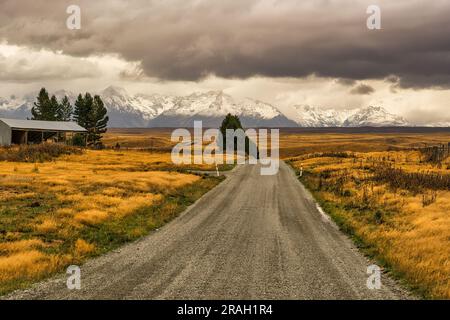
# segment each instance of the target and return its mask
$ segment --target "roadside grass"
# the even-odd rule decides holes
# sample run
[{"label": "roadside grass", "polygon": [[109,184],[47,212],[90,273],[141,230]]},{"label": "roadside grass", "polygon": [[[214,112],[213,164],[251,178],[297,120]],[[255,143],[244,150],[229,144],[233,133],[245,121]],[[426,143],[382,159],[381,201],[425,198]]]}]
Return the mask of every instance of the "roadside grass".
[{"label": "roadside grass", "polygon": [[211,177],[188,174],[183,166],[173,166],[171,171],[170,154],[155,154],[130,151],[119,152],[108,150],[96,151],[88,150],[84,153],[61,156],[52,162],[38,163],[0,162],[0,295],[22,287],[61,271],[68,265],[82,263],[86,258],[98,255],[143,236],[171,220],[202,195],[220,182],[224,177]]},{"label": "roadside grass", "polygon": [[[427,184],[417,186],[416,176],[411,174],[387,176],[382,179],[377,179],[376,169],[380,166],[386,167],[388,162],[393,163],[397,169],[403,172],[420,172],[433,178],[449,175],[447,167],[449,159],[443,165],[437,166],[423,161],[418,151],[388,151],[382,152],[353,153],[348,157],[333,157],[328,154],[304,155],[292,158],[288,161],[297,172],[303,167],[303,176],[299,178],[312,193],[319,203],[345,233],[349,234],[364,253],[376,259],[380,265],[391,271],[394,276],[400,279],[416,292],[426,298],[437,299],[450,299],[450,215],[450,191],[442,184],[434,186],[432,190],[426,188]],[[401,179],[411,179],[410,184],[406,181],[397,182]]]}]

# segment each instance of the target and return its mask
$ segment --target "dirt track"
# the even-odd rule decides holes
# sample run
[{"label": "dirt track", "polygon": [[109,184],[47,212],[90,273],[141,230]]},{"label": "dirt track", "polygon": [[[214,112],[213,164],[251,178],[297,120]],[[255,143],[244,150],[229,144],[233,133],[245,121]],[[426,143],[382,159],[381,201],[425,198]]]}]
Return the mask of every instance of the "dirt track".
[{"label": "dirt track", "polygon": [[310,195],[298,181],[291,169],[282,162],[279,172],[276,176],[261,176],[259,166],[238,166],[224,182],[207,194],[178,218],[139,241],[125,246],[115,251],[90,261],[81,267],[81,290],[67,290],[65,274],[41,283],[28,290],[16,292],[6,298],[21,299],[229,299],[400,299],[410,297],[390,279],[383,275],[381,290],[370,290],[366,287],[367,267],[370,263],[317,207]]}]

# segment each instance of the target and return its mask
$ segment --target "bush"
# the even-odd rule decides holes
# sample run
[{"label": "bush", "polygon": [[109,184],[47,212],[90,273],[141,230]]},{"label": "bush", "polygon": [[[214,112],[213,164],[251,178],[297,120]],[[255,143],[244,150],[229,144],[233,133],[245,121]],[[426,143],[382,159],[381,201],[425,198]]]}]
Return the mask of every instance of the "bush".
[{"label": "bush", "polygon": [[389,184],[394,189],[402,189],[409,190],[417,194],[423,189],[440,190],[450,190],[450,175],[432,172],[407,172],[402,169],[389,166],[378,165],[372,168],[374,174],[373,179],[378,182],[384,182]]},{"label": "bush", "polygon": [[85,140],[82,134],[76,134],[72,137],[71,144],[74,146],[84,147],[86,145]]},{"label": "bush", "polygon": [[18,146],[6,147],[0,149],[0,161],[23,162],[40,162],[49,161],[61,155],[76,154],[80,154],[83,152],[80,148],[54,143],[42,143],[44,144],[28,145],[22,145]]}]

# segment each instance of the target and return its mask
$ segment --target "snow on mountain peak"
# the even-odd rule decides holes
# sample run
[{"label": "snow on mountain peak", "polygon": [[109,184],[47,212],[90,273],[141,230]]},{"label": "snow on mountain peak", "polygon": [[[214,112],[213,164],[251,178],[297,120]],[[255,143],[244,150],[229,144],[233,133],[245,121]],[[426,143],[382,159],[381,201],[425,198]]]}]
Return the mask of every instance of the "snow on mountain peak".
[{"label": "snow on mountain peak", "polygon": [[367,106],[369,107],[359,109],[356,113],[346,119],[342,125],[352,127],[357,126],[404,126],[408,125],[408,122],[400,116],[392,114],[382,107],[378,106]]},{"label": "snow on mountain peak", "polygon": [[306,127],[340,127],[377,126],[405,126],[409,124],[401,117],[387,112],[383,107],[377,106],[373,106],[357,109],[345,110],[323,109],[306,105],[297,105],[292,108],[297,112],[293,119],[299,126]]},{"label": "snow on mountain peak", "polygon": [[[246,126],[293,126],[310,127],[401,126],[409,125],[402,117],[390,113],[380,106],[370,106],[358,109],[346,110],[323,109],[308,105],[293,105],[294,116],[286,117],[279,109],[268,103],[250,98],[236,99],[221,90],[217,91],[195,92],[185,96],[179,96],[155,94],[142,94],[130,95],[125,89],[115,86],[110,86],[99,92],[107,108],[110,118],[110,126],[115,127],[179,126],[191,125],[194,120],[202,120],[211,126],[215,126],[228,113],[239,116]],[[5,98],[0,97],[0,115],[5,117],[20,118],[30,117],[30,110],[36,98],[38,92],[32,92],[21,97],[13,96]],[[60,90],[53,93],[59,100],[67,95],[73,104],[78,95],[65,90]]]}]

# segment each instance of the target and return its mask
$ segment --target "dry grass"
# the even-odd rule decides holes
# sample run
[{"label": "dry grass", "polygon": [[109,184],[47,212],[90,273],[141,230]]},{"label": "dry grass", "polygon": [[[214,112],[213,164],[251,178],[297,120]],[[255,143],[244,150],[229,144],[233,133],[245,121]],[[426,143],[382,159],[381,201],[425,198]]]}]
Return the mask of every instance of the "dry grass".
[{"label": "dry grass", "polygon": [[[303,168],[304,174],[301,179],[314,193],[324,207],[342,227],[369,247],[368,251],[396,273],[407,280],[409,284],[427,297],[450,299],[450,189],[433,190],[405,183],[405,188],[394,188],[387,180],[379,181],[374,178],[374,167],[391,165],[405,172],[419,172],[435,175],[449,175],[449,158],[440,167],[423,161],[419,151],[386,151],[382,152],[352,153],[350,158],[304,155],[292,158],[292,165],[298,169]],[[424,202],[424,197],[428,197],[432,191],[437,195],[434,201]]]},{"label": "dry grass", "polygon": [[80,257],[82,257],[91,253],[95,252],[95,245],[89,243],[82,239],[78,239],[75,243],[75,247],[74,252],[75,256]]},{"label": "dry grass", "polygon": [[59,256],[46,254],[37,250],[30,250],[26,251],[23,251],[6,256],[0,256],[0,282],[7,282],[13,279],[21,278],[22,279],[29,279],[38,278],[45,274],[53,272],[65,265],[69,260],[67,256]]},{"label": "dry grass", "polygon": [[164,151],[169,151],[176,144],[169,139],[172,131],[171,129],[142,129],[130,128],[128,129],[109,129],[107,133],[104,136],[103,141],[106,146],[113,147],[118,143],[123,148],[140,148]]},{"label": "dry grass", "polygon": [[391,150],[400,150],[450,142],[450,133],[434,133],[430,134],[424,133],[378,133],[374,134],[368,133],[323,133],[319,134],[313,133],[300,133],[282,132],[280,135],[280,156],[286,159],[295,156],[317,152],[344,152],[348,151],[359,152],[383,152]]},{"label": "dry grass", "polygon": [[44,162],[39,164],[20,162],[0,162],[0,265],[0,293],[23,286],[32,280],[36,280],[60,269],[65,265],[81,261],[86,257],[103,252],[122,243],[143,235],[167,221],[219,181],[212,178],[202,179],[199,175],[188,174],[185,167],[172,165],[169,153],[153,153],[136,151],[88,150],[81,154],[63,155],[51,162]]}]

